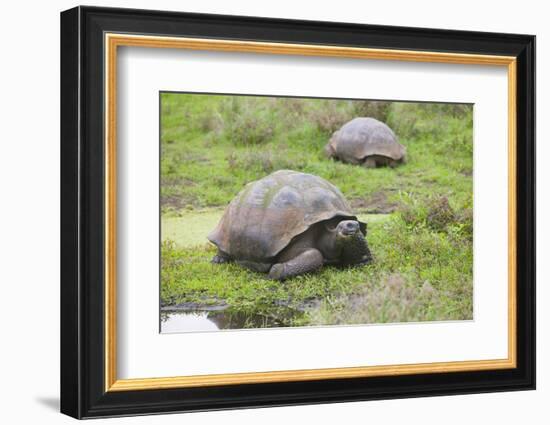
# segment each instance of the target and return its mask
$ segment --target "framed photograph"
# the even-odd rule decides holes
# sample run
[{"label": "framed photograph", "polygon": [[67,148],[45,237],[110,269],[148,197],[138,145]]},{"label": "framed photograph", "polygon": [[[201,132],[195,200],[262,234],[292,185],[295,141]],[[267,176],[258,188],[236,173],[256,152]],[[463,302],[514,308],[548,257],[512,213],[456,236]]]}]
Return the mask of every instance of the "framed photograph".
[{"label": "framed photograph", "polygon": [[61,412],[79,418],[535,389],[535,65],[535,36],[87,7],[78,7],[61,13],[61,246]]}]

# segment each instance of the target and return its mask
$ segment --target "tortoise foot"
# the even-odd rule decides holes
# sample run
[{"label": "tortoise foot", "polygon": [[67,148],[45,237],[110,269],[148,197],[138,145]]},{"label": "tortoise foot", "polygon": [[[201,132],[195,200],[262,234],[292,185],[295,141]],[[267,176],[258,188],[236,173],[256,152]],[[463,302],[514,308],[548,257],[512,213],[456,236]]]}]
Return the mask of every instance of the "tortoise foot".
[{"label": "tortoise foot", "polygon": [[211,263],[214,264],[222,264],[226,263],[231,262],[231,259],[228,257],[221,255],[217,254],[211,259]]},{"label": "tortoise foot", "polygon": [[268,274],[268,278],[274,280],[284,280],[285,276],[285,269],[284,264],[280,263],[277,263],[272,266]]}]

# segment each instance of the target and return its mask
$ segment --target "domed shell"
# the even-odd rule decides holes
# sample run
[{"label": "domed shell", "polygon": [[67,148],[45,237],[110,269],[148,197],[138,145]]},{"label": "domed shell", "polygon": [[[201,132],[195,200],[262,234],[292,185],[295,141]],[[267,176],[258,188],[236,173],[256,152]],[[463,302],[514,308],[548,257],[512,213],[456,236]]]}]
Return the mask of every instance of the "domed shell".
[{"label": "domed shell", "polygon": [[217,226],[207,238],[226,253],[239,260],[262,261],[274,257],[288,245],[293,238],[307,230],[313,224],[339,216],[346,218],[355,219],[346,200],[338,188],[318,176],[287,170],[279,170],[259,180],[249,183],[229,204]]},{"label": "domed shell", "polygon": [[403,158],[406,153],[405,147],[399,143],[393,131],[385,124],[373,118],[364,118],[360,117],[352,120],[345,124],[337,131],[333,135],[329,143],[338,158],[344,161],[355,163],[362,161],[368,156],[377,155],[387,157],[397,161]]}]

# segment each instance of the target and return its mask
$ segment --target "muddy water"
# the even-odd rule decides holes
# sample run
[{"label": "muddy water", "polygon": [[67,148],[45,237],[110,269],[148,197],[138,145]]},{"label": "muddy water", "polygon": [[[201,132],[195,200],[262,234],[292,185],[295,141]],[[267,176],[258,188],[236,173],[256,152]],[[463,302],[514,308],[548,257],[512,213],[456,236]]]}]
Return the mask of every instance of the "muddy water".
[{"label": "muddy water", "polygon": [[180,312],[174,312],[172,313],[163,313],[161,316],[161,333],[176,333],[194,331],[214,331],[219,330],[218,326],[212,321],[208,319],[208,312],[190,312],[186,313]]},{"label": "muddy water", "polygon": [[261,314],[240,311],[230,308],[221,308],[215,307],[207,309],[171,309],[161,311],[161,333],[201,332],[228,329],[262,328],[285,327],[289,326],[291,320],[303,316],[304,310],[297,310],[285,307],[278,307],[272,312]]}]

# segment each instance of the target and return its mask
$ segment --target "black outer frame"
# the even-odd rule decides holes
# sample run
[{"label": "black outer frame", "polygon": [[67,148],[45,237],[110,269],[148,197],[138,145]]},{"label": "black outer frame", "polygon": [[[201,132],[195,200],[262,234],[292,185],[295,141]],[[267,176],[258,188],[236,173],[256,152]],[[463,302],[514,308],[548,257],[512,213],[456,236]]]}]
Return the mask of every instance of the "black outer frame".
[{"label": "black outer frame", "polygon": [[[284,405],[288,405],[535,389],[535,36],[382,26],[154,11],[88,7],[76,7],[61,13],[61,412],[77,418],[83,418]],[[113,392],[104,392],[104,145],[104,69],[103,32],[112,32],[360,47],[516,56],[517,63],[517,368],[508,370],[443,373],[296,382],[236,385],[198,388]]]}]

